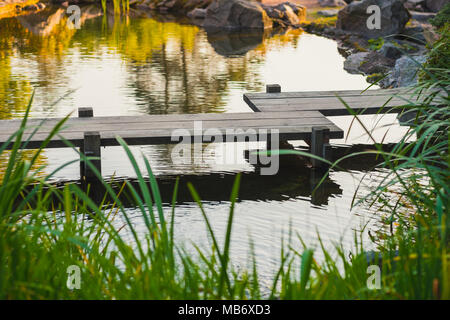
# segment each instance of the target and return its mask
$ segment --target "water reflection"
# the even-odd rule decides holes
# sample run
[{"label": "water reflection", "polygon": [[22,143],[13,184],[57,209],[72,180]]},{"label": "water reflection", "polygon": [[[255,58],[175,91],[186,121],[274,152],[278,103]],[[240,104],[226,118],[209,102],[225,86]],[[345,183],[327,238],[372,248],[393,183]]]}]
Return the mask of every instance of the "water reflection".
[{"label": "water reflection", "polygon": [[[359,89],[365,89],[367,84],[362,76],[348,74],[342,69],[343,58],[339,55],[334,41],[293,30],[278,34],[228,34],[207,32],[195,26],[184,24],[171,17],[151,17],[148,12],[130,11],[128,18],[111,14],[99,16],[98,8],[86,6],[83,10],[82,28],[77,30],[67,28],[67,17],[57,8],[48,8],[35,17],[0,19],[0,120],[22,117],[32,91],[36,90],[31,117],[46,117],[65,116],[79,107],[88,106],[93,107],[95,116],[214,112],[250,112],[242,98],[243,92],[262,92],[266,83],[280,83],[285,91]],[[203,241],[201,218],[184,186],[186,181],[193,182],[202,197],[215,213],[214,224],[220,227],[226,224],[228,198],[235,172],[244,172],[239,203],[237,207],[239,236],[235,243],[239,250],[248,244],[246,226],[255,227],[258,254],[268,260],[277,260],[279,251],[269,249],[279,238],[278,231],[291,220],[295,229],[316,238],[316,227],[320,226],[323,238],[337,239],[347,228],[360,222],[348,213],[354,190],[352,174],[342,171],[334,171],[319,190],[312,194],[319,177],[301,162],[295,168],[287,166],[276,177],[261,177],[256,168],[246,163],[241,150],[235,151],[243,161],[232,167],[222,167],[213,161],[201,166],[190,165],[175,167],[170,160],[171,146],[132,147],[135,155],[148,158],[159,178],[163,196],[171,197],[174,175],[182,175],[181,206],[177,234],[187,239]],[[120,147],[101,149],[104,176],[134,177],[134,172]],[[45,150],[40,163],[47,163],[49,173],[64,163],[78,158],[73,149]],[[55,178],[75,181],[79,176],[79,165],[65,167]],[[350,162],[348,167],[357,170],[365,170],[364,162]],[[0,161],[3,165],[7,160],[6,154]]]}]

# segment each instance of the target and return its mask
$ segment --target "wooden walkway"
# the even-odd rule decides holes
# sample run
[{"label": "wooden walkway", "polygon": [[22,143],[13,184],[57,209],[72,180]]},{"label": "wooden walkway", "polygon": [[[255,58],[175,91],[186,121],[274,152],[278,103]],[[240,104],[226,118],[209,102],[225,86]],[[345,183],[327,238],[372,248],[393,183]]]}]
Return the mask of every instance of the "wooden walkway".
[{"label": "wooden walkway", "polygon": [[[329,158],[331,150],[329,139],[341,139],[345,133],[325,116],[349,115],[348,110],[335,95],[339,95],[358,114],[374,114],[380,112],[380,107],[384,106],[382,112],[399,112],[391,108],[407,104],[408,95],[398,90],[379,90],[367,91],[363,94],[359,91],[350,91],[292,92],[282,93],[280,85],[268,85],[265,93],[244,94],[244,100],[254,112],[242,113],[150,115],[107,117],[94,117],[92,108],[80,108],[78,117],[69,118],[57,136],[48,144],[47,148],[60,148],[67,147],[65,140],[80,148],[80,151],[88,156],[101,157],[101,146],[118,146],[116,137],[120,136],[130,145],[177,144],[181,140],[173,137],[189,136],[191,143],[200,142],[204,143],[213,142],[205,139],[204,135],[208,133],[208,129],[215,129],[214,136],[221,135],[222,141],[233,141],[248,137],[248,130],[254,129],[258,140],[268,140],[267,135],[263,135],[260,131],[278,130],[280,140],[304,140],[309,144],[311,153],[320,157]],[[23,140],[28,142],[22,148],[37,149],[47,137],[53,128],[61,119],[49,118],[51,119],[29,119]],[[20,128],[21,120],[0,120],[0,145],[4,144],[12,134]],[[81,175],[86,177],[94,175],[85,164],[81,163]],[[99,159],[93,163],[101,173],[101,163]],[[313,160],[313,167],[320,167],[322,162]],[[8,148],[13,147],[11,142]]]},{"label": "wooden walkway", "polygon": [[[281,140],[304,140],[310,138],[313,127],[329,130],[331,139],[338,139],[343,137],[343,131],[317,111],[309,111],[305,112],[278,112],[262,113],[257,115],[253,112],[247,113],[195,114],[147,115],[137,116],[105,117],[89,117],[69,118],[58,135],[48,144],[47,148],[62,148],[67,146],[65,139],[77,147],[82,147],[84,142],[84,133],[89,132],[100,132],[100,146],[119,146],[116,137],[120,136],[130,145],[178,144],[180,140],[171,138],[176,130],[183,130],[194,139],[201,138],[212,128],[219,130],[223,140],[244,138],[248,136],[247,130],[254,129],[258,135],[264,129],[278,130]],[[23,140],[30,140],[23,148],[30,149],[36,149],[43,143],[55,125],[62,119],[56,118],[48,119],[30,119],[27,124],[27,128]],[[0,127],[0,144],[4,143],[10,136],[20,128],[21,120],[2,120]],[[266,138],[262,135],[260,140]],[[33,136],[29,139],[32,132]]]},{"label": "wooden walkway", "polygon": [[244,100],[254,112],[307,111],[317,111],[326,116],[336,116],[349,115],[348,109],[337,97],[342,98],[355,113],[360,114],[395,113],[399,112],[398,106],[407,105],[410,98],[411,94],[403,89],[377,90],[369,90],[362,93],[358,90],[346,91],[324,91],[302,92],[281,92],[281,87],[277,85],[268,86],[268,92],[264,93],[252,93],[244,94]]}]

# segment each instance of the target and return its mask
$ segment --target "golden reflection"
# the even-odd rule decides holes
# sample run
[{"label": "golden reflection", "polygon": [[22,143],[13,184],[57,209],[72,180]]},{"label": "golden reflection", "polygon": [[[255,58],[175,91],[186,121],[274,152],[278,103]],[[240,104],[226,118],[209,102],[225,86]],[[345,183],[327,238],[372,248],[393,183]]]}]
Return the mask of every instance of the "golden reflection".
[{"label": "golden reflection", "polygon": [[[69,28],[67,24],[68,17],[63,8],[49,7],[36,14],[0,20],[0,120],[20,117],[26,108],[32,89],[36,88],[36,99],[32,109],[33,116],[67,115],[66,103],[73,103],[73,108],[81,106],[76,97],[95,97],[101,104],[93,106],[98,114],[121,114],[124,108],[146,114],[224,112],[230,100],[235,98],[236,90],[259,91],[263,89],[264,81],[255,69],[263,62],[268,51],[296,42],[301,34],[299,30],[289,30],[282,34],[244,33],[208,33],[196,26],[172,22],[165,22],[146,16],[149,14],[131,10],[129,15],[117,15],[112,12],[102,15],[102,9],[95,6],[82,7],[81,29]],[[53,103],[70,91],[76,92],[75,98],[70,96],[56,107]],[[129,105],[118,102],[126,95]],[[3,155],[0,159],[0,166],[8,159]],[[119,81],[120,87],[114,86]]]}]

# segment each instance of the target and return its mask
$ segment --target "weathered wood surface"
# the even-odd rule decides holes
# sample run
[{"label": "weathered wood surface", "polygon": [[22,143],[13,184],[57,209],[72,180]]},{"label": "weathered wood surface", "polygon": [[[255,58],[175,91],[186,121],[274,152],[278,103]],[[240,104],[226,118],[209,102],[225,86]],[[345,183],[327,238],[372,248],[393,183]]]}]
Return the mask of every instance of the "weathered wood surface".
[{"label": "weathered wood surface", "polygon": [[359,114],[394,113],[398,113],[402,110],[397,107],[405,106],[414,103],[408,90],[402,89],[390,89],[388,90],[369,90],[362,92],[358,90],[344,91],[323,91],[301,92],[260,93],[250,93],[244,94],[244,100],[254,112],[260,112],[300,111],[317,111],[326,116],[337,116],[350,114],[346,106],[338,97],[338,96],[354,111]]},{"label": "weathered wood surface", "polygon": [[[343,137],[343,131],[317,111],[301,112],[239,113],[205,114],[186,114],[101,117],[69,118],[58,135],[52,139],[47,148],[59,148],[68,146],[63,140],[68,141],[76,147],[83,147],[84,132],[96,131],[100,133],[101,141],[101,146],[114,146],[119,145],[116,138],[118,135],[131,145],[168,144],[179,143],[178,139],[171,139],[174,131],[181,128],[193,138],[204,136],[206,130],[213,128],[218,129],[224,141],[231,138],[236,139],[246,137],[249,129],[254,129],[258,134],[257,139],[265,140],[264,134],[260,135],[259,129],[278,130],[280,139],[291,140],[301,140],[310,139],[313,128],[320,128],[330,130],[330,139],[338,139]],[[30,140],[21,147],[29,149],[38,148],[54,127],[61,119],[52,118],[48,119],[29,119],[26,129],[23,141]],[[0,127],[0,144],[4,143],[20,126],[21,120],[2,120]],[[201,121],[201,130],[196,129],[195,123]],[[38,130],[31,136],[35,129]]]}]

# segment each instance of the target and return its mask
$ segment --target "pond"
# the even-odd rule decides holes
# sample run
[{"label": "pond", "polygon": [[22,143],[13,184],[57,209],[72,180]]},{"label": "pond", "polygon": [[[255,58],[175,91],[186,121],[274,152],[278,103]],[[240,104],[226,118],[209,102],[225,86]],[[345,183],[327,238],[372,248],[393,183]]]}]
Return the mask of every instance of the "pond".
[{"label": "pond", "polygon": [[[190,113],[251,112],[241,97],[246,92],[263,92],[266,84],[279,83],[284,91],[345,90],[364,89],[369,86],[364,77],[347,73],[343,68],[344,59],[339,53],[335,41],[294,30],[276,34],[244,33],[238,34],[208,33],[200,28],[169,18],[151,17],[149,13],[132,11],[127,18],[101,14],[100,10],[92,7],[85,11],[80,30],[67,28],[67,16],[62,8],[49,8],[35,15],[0,20],[0,119],[21,118],[31,94],[35,90],[31,116],[37,118],[65,116],[79,107],[92,107],[96,116]],[[220,165],[215,156],[200,165],[173,165],[170,159],[171,146],[132,147],[136,155],[149,158],[161,186],[164,198],[170,199],[175,175],[182,175],[182,188],[176,216],[176,235],[179,241],[189,246],[189,240],[204,246],[208,244],[205,225],[198,209],[185,190],[185,182],[190,181],[196,186],[218,234],[223,234],[229,209],[229,196],[235,172],[243,172],[241,193],[236,209],[232,248],[233,261],[240,267],[247,267],[250,240],[252,241],[262,275],[268,278],[278,264],[282,237],[291,230],[301,236],[308,244],[317,246],[319,233],[327,247],[339,241],[347,248],[352,247],[354,230],[362,230],[365,225],[376,227],[378,219],[362,208],[349,210],[359,179],[367,175],[365,182],[376,178],[381,172],[369,170],[375,159],[354,160],[346,164],[347,171],[333,171],[318,192],[311,194],[319,178],[305,165],[284,169],[276,176],[260,176],[245,160],[240,148],[232,148],[240,160],[231,166]],[[110,147],[102,150],[103,175],[109,177],[136,177],[121,148]],[[363,149],[371,142],[360,127],[351,123],[351,117],[329,117],[346,132],[353,127],[345,139],[333,141],[341,152]],[[386,143],[396,142],[405,129],[398,126],[394,114],[385,117],[365,116],[361,119],[370,128],[379,127],[374,136]],[[75,152],[69,149],[46,150],[40,161],[48,166],[49,172],[66,162],[77,158]],[[78,165],[72,165],[59,172],[55,180],[75,180],[79,178]],[[138,229],[145,230],[137,210],[129,208]],[[297,146],[302,146],[303,142],[292,142]]]}]

